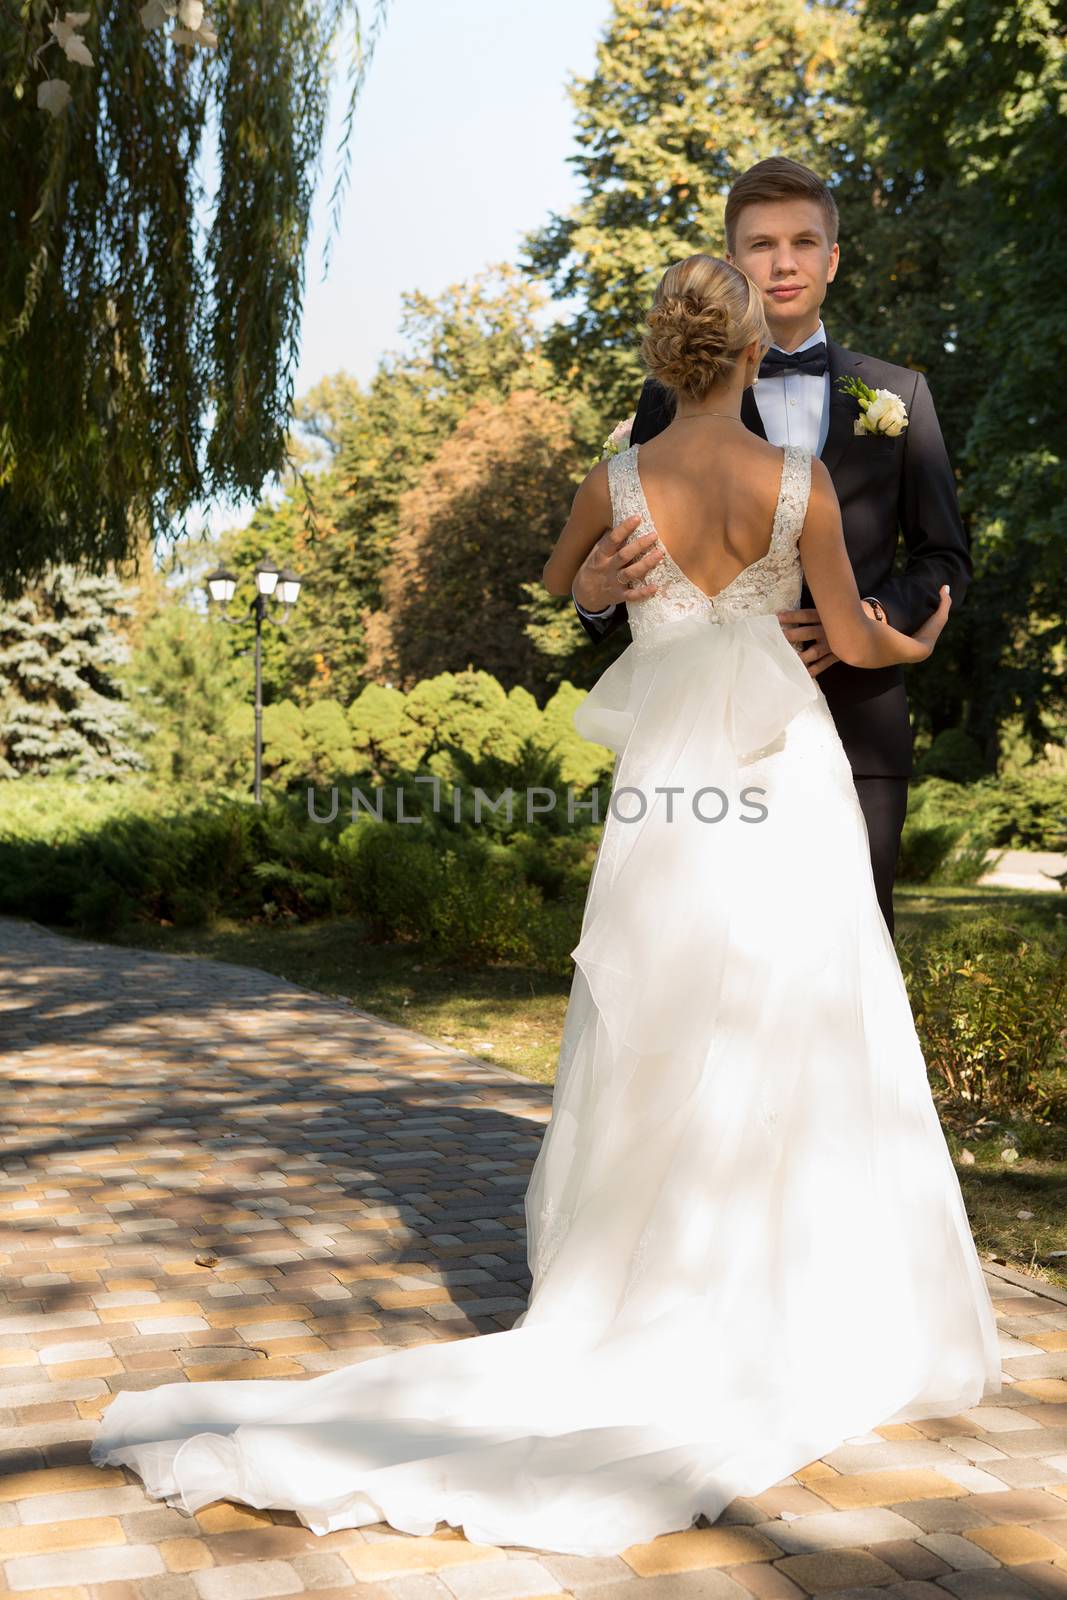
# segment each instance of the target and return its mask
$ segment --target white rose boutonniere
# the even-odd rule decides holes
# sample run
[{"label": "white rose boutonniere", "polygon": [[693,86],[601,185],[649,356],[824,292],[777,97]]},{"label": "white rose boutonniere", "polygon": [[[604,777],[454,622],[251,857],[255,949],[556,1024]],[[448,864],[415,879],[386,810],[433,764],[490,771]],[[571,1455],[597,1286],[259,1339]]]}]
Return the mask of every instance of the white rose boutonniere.
[{"label": "white rose boutonniere", "polygon": [[604,442],[600,459],[605,460],[616,454],[621,453],[629,448],[631,430],[636,414],[618,423]]},{"label": "white rose boutonniere", "polygon": [[859,413],[854,422],[854,434],[879,434],[894,437],[902,433],[909,424],[905,404],[899,395],[886,389],[872,389],[861,380],[853,376],[843,376],[837,380],[842,392],[856,397],[859,407]]}]

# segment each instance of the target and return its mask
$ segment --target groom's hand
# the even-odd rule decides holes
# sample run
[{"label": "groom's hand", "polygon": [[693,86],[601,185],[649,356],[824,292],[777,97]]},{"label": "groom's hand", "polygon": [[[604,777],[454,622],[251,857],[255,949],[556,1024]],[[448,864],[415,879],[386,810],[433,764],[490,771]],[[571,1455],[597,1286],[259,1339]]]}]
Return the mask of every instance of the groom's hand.
[{"label": "groom's hand", "polygon": [[624,544],[627,537],[641,522],[641,516],[633,515],[609,530],[595,543],[576,574],[571,591],[575,600],[587,611],[596,612],[623,601],[627,603],[648,598],[657,592],[656,586],[645,582],[646,576],[663,557],[664,550],[652,548],[658,537],[653,531]]},{"label": "groom's hand", "polygon": [[646,600],[656,593],[656,584],[646,584],[645,578],[664,557],[662,546],[655,550],[656,533],[645,533],[627,544],[623,543],[641,522],[641,517],[627,517],[599,537],[575,575],[570,591],[585,611],[601,611],[624,600],[627,605],[634,600]]},{"label": "groom's hand", "polygon": [[776,613],[784,634],[807,667],[810,675],[816,676],[839,659],[830,648],[816,608],[801,608]]},{"label": "groom's hand", "polygon": [[[830,648],[816,608],[802,608],[776,613],[787,639],[797,651],[801,659],[807,666],[810,675],[814,677],[839,660]],[[867,616],[874,620],[879,620],[870,604],[864,599],[861,603]]]}]

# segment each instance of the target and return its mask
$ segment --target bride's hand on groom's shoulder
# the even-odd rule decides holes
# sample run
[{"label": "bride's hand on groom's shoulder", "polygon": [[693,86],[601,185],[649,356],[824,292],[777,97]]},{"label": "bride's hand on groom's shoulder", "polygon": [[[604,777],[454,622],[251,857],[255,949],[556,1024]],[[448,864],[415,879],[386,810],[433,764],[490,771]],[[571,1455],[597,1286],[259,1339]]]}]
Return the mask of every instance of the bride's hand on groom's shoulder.
[{"label": "bride's hand on groom's shoulder", "polygon": [[656,548],[656,535],[653,531],[625,543],[628,537],[640,524],[641,516],[633,515],[605,532],[595,543],[577,571],[572,587],[573,598],[587,611],[596,612],[623,601],[628,604],[649,598],[657,592],[657,586],[644,580],[663,556],[662,547]]}]

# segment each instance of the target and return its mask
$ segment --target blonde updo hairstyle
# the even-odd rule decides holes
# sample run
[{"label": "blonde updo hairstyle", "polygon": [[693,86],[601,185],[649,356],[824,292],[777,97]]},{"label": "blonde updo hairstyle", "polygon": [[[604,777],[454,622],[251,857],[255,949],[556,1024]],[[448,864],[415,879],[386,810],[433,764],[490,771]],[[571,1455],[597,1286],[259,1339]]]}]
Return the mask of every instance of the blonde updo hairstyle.
[{"label": "blonde updo hairstyle", "polygon": [[739,268],[723,259],[698,253],[669,267],[661,280],[646,320],[647,332],[641,343],[641,357],[648,373],[676,395],[702,402],[714,386],[730,376],[743,349],[757,337],[765,350],[773,343],[758,286]]}]

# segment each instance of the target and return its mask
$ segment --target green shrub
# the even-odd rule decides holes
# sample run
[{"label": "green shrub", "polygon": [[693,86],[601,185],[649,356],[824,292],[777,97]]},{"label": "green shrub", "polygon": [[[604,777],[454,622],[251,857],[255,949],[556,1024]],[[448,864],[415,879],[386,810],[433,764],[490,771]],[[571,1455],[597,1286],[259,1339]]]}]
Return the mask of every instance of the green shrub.
[{"label": "green shrub", "polygon": [[1027,935],[996,916],[987,915],[949,927],[924,939],[914,933],[899,936],[898,951],[926,1061],[942,1092],[953,1100],[984,1109],[1044,1108],[1053,1092],[1051,1071],[1064,1065],[1067,946],[1061,941]]},{"label": "green shrub", "polygon": [[984,783],[982,802],[983,821],[994,844],[1018,849],[1063,850],[1067,847],[1067,773],[1050,771],[1023,773]]},{"label": "green shrub", "polygon": [[394,825],[364,818],[344,829],[337,844],[338,871],[344,875],[350,907],[367,920],[370,937],[379,940],[411,939],[429,942],[437,956],[460,964],[486,960],[517,960],[538,965],[537,935],[542,905],[540,892],[525,880],[520,864],[505,847],[454,835],[448,844]]},{"label": "green shrub", "polygon": [[1067,773],[1048,766],[998,777],[987,777],[973,783],[961,783],[938,777],[927,777],[912,786],[909,796],[909,816],[927,825],[953,822],[965,826],[972,839],[984,838],[990,848],[1061,850],[1067,847]]},{"label": "green shrub", "polygon": [[443,882],[427,909],[427,930],[437,953],[461,963],[485,960],[513,960],[536,965],[539,959],[536,938],[541,902],[539,891],[525,881],[517,862],[487,855],[466,848],[445,852]]},{"label": "green shrub", "polygon": [[899,882],[963,886],[975,883],[990,866],[988,836],[961,821],[929,822],[920,810],[918,815],[909,814],[902,834],[897,873]]},{"label": "green shrub", "polygon": [[897,881],[909,883],[931,883],[947,862],[963,831],[958,824],[944,823],[926,825],[910,817],[906,820],[902,836],[897,871]]},{"label": "green shrub", "polygon": [[933,777],[968,784],[981,778],[986,770],[978,742],[960,729],[947,729],[936,735],[926,753],[916,761],[916,775],[921,778]]},{"label": "green shrub", "polygon": [[411,838],[402,825],[380,822],[365,814],[344,828],[336,842],[334,858],[346,907],[367,919],[370,937],[379,941],[420,938],[426,931],[427,907],[441,892],[444,870],[441,857],[426,838]]}]

